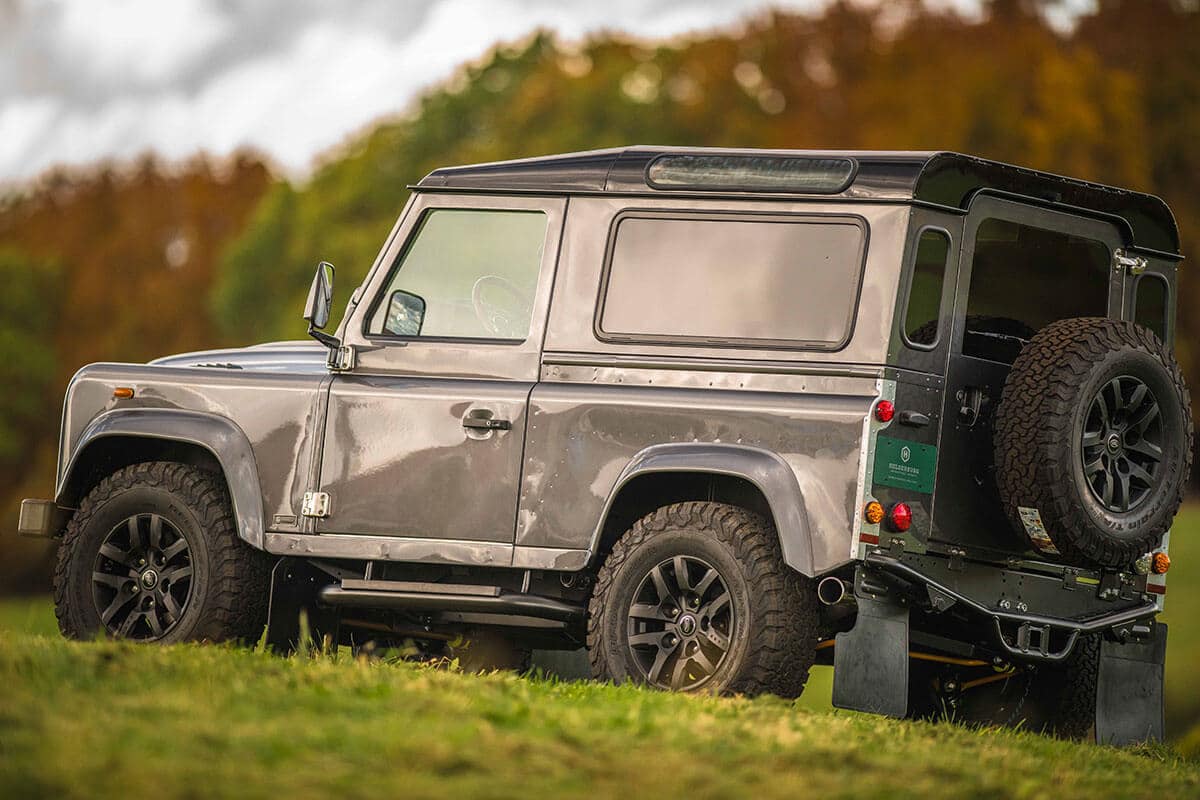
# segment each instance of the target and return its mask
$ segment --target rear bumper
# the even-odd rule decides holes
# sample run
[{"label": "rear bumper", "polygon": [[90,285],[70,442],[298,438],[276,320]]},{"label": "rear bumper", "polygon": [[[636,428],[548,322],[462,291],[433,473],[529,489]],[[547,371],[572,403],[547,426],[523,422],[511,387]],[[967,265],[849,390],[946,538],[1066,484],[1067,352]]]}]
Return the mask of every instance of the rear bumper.
[{"label": "rear bumper", "polygon": [[[1157,603],[1151,600],[1121,605],[1112,609],[1095,609],[1076,618],[1033,613],[1024,610],[1022,603],[1018,612],[987,606],[931,574],[917,569],[898,558],[881,552],[871,552],[864,561],[865,565],[882,574],[887,582],[902,593],[910,593],[914,587],[921,587],[934,611],[940,612],[957,606],[990,623],[995,642],[1008,655],[1021,660],[1048,661],[1062,661],[1069,656],[1079,636],[1103,633],[1121,642],[1145,637],[1152,629],[1147,623],[1158,613]],[[1059,645],[1051,646],[1051,639],[1058,639]],[[1012,636],[1006,634],[1006,628],[1014,631]]]},{"label": "rear bumper", "polygon": [[57,535],[62,529],[69,511],[58,507],[53,501],[36,499],[25,499],[21,502],[17,531],[19,535],[30,537],[50,538]]}]

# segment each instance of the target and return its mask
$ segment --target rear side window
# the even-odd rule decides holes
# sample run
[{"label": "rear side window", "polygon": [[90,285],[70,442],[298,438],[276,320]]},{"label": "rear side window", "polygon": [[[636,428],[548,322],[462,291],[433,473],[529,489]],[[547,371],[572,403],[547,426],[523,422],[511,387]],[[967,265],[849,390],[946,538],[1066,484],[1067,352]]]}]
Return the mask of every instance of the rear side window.
[{"label": "rear side window", "polygon": [[849,339],[861,279],[865,241],[865,225],[854,218],[678,218],[631,216],[619,219],[611,248],[599,326],[603,338],[664,339],[695,342],[753,341],[771,345],[835,350]]},{"label": "rear side window", "polygon": [[951,241],[945,232],[937,229],[925,229],[920,233],[914,262],[905,318],[905,336],[910,344],[923,348],[935,345],[938,339],[939,314]]},{"label": "rear side window", "polygon": [[1012,362],[1025,342],[1044,326],[1059,319],[1084,316],[1105,316],[1107,312],[1108,276],[1111,255],[1107,246],[1099,241],[995,218],[983,220],[978,229],[973,260],[962,352],[966,355],[1007,363]]},{"label": "rear side window", "polygon": [[1135,321],[1153,331],[1161,340],[1166,341],[1168,288],[1166,282],[1156,275],[1143,275],[1138,278],[1136,285]]}]

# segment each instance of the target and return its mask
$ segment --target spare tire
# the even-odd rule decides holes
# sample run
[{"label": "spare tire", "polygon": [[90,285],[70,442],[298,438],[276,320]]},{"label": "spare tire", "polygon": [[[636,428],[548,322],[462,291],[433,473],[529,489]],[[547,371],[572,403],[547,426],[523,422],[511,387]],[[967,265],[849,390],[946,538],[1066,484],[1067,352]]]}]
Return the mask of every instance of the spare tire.
[{"label": "spare tire", "polygon": [[1192,458],[1192,426],[1189,396],[1176,360],[1154,333],[1135,323],[1104,318],[1069,318],[1052,323],[1036,333],[1014,361],[997,409],[994,432],[996,473],[1000,496],[1016,530],[1025,532],[1036,549],[1078,564],[1123,568],[1159,545],[1182,501]]}]

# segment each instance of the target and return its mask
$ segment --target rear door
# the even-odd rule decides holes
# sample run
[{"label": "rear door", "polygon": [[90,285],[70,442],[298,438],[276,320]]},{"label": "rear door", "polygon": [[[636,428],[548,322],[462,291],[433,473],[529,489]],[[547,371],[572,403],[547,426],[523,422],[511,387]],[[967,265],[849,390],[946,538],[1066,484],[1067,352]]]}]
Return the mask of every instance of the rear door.
[{"label": "rear door", "polygon": [[994,416],[1010,368],[1023,343],[1048,323],[1073,316],[1122,316],[1123,281],[1112,279],[1113,252],[1123,244],[1118,230],[1112,224],[984,195],[973,202],[965,229],[948,359],[941,445],[939,449],[932,539],[985,556],[1007,556],[1028,551],[1026,540],[1013,531],[1001,508],[995,482],[992,437]]},{"label": "rear door", "polygon": [[[450,560],[502,561],[503,547],[470,548],[470,543],[493,543],[512,548],[529,395],[538,377],[540,348],[566,202],[565,198],[419,196],[397,240],[399,244],[372,277],[345,330],[345,341],[357,350],[357,365],[336,377],[330,389],[320,486],[330,497],[328,516],[318,521],[318,533],[390,536],[429,543],[429,557]],[[457,550],[446,546],[454,540],[468,546]]]}]

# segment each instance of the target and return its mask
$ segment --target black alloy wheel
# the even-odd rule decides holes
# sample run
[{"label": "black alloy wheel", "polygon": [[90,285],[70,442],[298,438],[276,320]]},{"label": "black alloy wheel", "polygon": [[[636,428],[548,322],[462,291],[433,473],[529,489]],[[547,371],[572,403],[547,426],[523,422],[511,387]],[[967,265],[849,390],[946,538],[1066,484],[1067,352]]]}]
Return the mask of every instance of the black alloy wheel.
[{"label": "black alloy wheel", "polygon": [[101,543],[92,574],[93,598],[103,626],[110,636],[141,641],[157,640],[167,634],[182,618],[192,593],[192,550],[186,538],[171,522],[154,513],[134,514],[116,525]]},{"label": "black alloy wheel", "polygon": [[687,501],[663,506],[636,521],[613,545],[599,570],[589,606],[587,644],[594,677],[605,681],[638,683],[665,690],[721,694],[773,694],[791,698],[801,694],[814,658],[821,623],[814,581],[791,568],[783,558],[779,536],[770,520],[746,508],[713,501]]},{"label": "black alloy wheel", "polygon": [[127,466],[100,480],[80,501],[62,536],[54,571],[55,610],[61,632],[71,639],[89,639],[99,634],[116,639],[167,644],[188,641],[255,641],[264,633],[272,559],[240,539],[228,490],[222,474],[177,462],[146,462]]},{"label": "black alloy wheel", "polygon": [[1152,492],[1163,456],[1163,428],[1158,401],[1146,383],[1137,377],[1123,375],[1113,379],[1102,387],[1091,402],[1084,425],[1081,453],[1085,477],[1094,497],[1109,511],[1123,513],[1133,510]]},{"label": "black alloy wheel", "polygon": [[648,683],[662,689],[686,691],[700,688],[710,680],[726,659],[737,622],[729,591],[718,570],[706,561],[691,556],[676,556],[655,565],[642,580],[628,610],[628,644],[634,660]]}]

